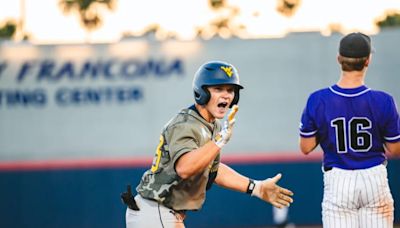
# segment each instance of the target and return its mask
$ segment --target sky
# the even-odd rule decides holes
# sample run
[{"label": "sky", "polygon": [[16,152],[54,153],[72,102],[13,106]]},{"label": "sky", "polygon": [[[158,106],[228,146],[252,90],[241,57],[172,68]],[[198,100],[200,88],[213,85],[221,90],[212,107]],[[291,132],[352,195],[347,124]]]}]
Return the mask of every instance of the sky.
[{"label": "sky", "polygon": [[[176,33],[179,39],[193,39],[196,33],[196,27],[203,27],[211,20],[216,17],[216,13],[210,10],[207,0],[129,0],[118,0],[114,11],[103,10],[99,12],[103,15],[104,22],[102,26],[89,34],[82,28],[77,15],[73,14],[64,15],[58,5],[58,0],[0,0],[0,24],[8,19],[18,19],[21,13],[20,3],[25,1],[25,31],[30,34],[31,41],[35,43],[64,43],[97,42],[116,42],[121,39],[121,35],[126,32],[139,33],[152,24],[159,24],[164,30]],[[302,0],[300,6],[294,15],[288,18],[280,14],[276,10],[277,0],[227,0],[228,4],[240,8],[240,15],[236,16],[235,23],[246,25],[247,33],[243,38],[258,38],[281,37],[290,32],[318,31],[325,35],[330,35],[329,27],[333,24],[340,26],[343,33],[354,31],[359,31],[369,34],[375,34],[380,30],[373,24],[377,18],[381,18],[388,10],[400,13],[400,0]]]}]

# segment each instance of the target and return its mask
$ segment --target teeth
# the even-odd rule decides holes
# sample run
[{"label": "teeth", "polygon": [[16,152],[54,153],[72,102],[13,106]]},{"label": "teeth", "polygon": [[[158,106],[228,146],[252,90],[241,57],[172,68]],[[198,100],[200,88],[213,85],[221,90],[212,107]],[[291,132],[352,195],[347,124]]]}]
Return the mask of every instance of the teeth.
[{"label": "teeth", "polygon": [[219,103],[218,106],[219,107],[223,107],[224,109],[227,105],[227,103],[225,102],[221,102],[223,103]]}]

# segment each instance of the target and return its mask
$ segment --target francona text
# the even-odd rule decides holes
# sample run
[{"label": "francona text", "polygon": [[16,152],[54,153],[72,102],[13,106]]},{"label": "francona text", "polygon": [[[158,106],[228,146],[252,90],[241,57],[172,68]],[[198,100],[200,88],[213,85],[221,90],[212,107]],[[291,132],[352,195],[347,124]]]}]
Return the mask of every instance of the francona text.
[{"label": "francona text", "polygon": [[[94,60],[76,61],[64,61],[62,62],[51,59],[41,60],[23,61],[16,76],[16,81],[19,83],[23,83],[30,80],[37,82],[47,82],[54,83],[62,81],[81,81],[98,80],[115,81],[143,79],[152,76],[160,78],[174,76],[172,75],[183,76],[184,74],[184,69],[182,60],[178,59],[168,60],[160,60],[150,59],[146,60],[134,59],[128,59],[124,60],[118,59]],[[3,72],[6,65],[3,64]]]}]

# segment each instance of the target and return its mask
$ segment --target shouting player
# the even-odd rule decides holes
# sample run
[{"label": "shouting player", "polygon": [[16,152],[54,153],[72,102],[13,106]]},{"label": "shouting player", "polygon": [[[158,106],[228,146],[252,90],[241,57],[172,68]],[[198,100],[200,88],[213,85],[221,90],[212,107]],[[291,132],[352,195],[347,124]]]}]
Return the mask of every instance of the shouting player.
[{"label": "shouting player", "polygon": [[386,166],[387,160],[384,149],[393,154],[400,154],[400,123],[399,116],[393,97],[384,92],[373,90],[364,85],[364,81],[367,69],[371,61],[371,41],[369,36],[361,33],[352,33],[345,36],[340,40],[338,62],[341,67],[341,73],[338,83],[330,87],[319,90],[310,95],[301,118],[300,133],[300,149],[305,154],[310,153],[319,143],[323,151],[324,194],[322,205],[323,228],[382,228],[393,227],[394,213],[394,204],[388,183]]},{"label": "shouting player", "polygon": [[[151,168],[145,172],[139,184],[136,189],[138,194],[133,198],[130,193],[130,189],[121,195],[128,207],[126,213],[126,224],[127,228],[140,227],[184,227],[185,212],[189,210],[200,210],[205,200],[206,191],[210,188],[213,183],[232,190],[250,194],[270,203],[274,206],[280,208],[288,206],[293,202],[291,191],[277,185],[276,182],[281,178],[281,174],[261,181],[255,181],[238,173],[226,165],[220,162],[220,151],[230,140],[235,120],[234,116],[238,108],[237,104],[239,100],[239,90],[244,88],[240,85],[238,71],[230,64],[218,61],[207,62],[199,68],[194,77],[193,85],[195,104],[182,110],[168,122],[162,131],[159,142]],[[223,119],[231,107],[233,109],[222,127],[218,119]]]}]

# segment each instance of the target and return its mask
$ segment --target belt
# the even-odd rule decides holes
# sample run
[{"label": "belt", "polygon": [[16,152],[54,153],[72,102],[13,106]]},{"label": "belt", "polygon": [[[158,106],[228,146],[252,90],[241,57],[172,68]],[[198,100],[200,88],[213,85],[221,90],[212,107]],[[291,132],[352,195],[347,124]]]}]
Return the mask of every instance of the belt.
[{"label": "belt", "polygon": [[171,213],[179,220],[183,221],[186,217],[186,210],[179,210],[179,211],[171,209],[170,212]]},{"label": "belt", "polygon": [[[324,166],[323,169],[325,172],[332,170],[333,167],[330,167]],[[385,160],[380,164],[384,164],[382,165],[387,166],[387,160]]]},{"label": "belt", "polygon": [[184,220],[186,216],[186,211],[188,210],[177,210],[173,209],[170,207],[168,207],[164,205],[158,201],[152,198],[147,198],[142,196],[142,198],[152,201],[156,202],[159,205],[161,205],[169,209],[170,209],[170,213],[174,214],[178,219],[183,220]]}]

